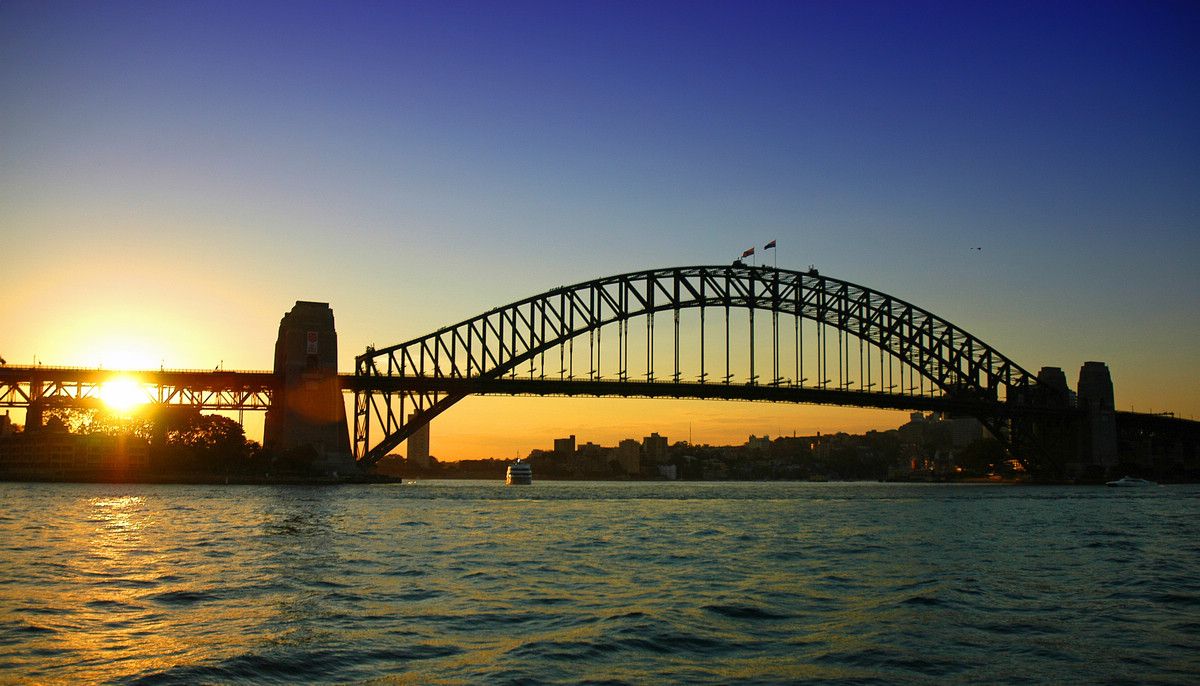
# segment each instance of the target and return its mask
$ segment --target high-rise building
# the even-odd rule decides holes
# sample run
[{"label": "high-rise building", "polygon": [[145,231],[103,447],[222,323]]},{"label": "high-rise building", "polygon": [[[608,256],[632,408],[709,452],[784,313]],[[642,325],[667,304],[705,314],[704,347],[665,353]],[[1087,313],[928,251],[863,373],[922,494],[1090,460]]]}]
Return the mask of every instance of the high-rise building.
[{"label": "high-rise building", "polygon": [[651,465],[656,465],[665,462],[667,458],[667,451],[668,443],[667,438],[655,432],[648,436],[643,438],[642,451],[646,464]]},{"label": "high-rise building", "polygon": [[635,475],[640,473],[641,469],[640,459],[642,448],[641,444],[637,441],[633,439],[626,439],[621,441],[613,452],[613,457],[618,463],[623,471],[629,475]]},{"label": "high-rise building", "polygon": [[571,435],[566,438],[554,438],[553,451],[556,456],[563,457],[570,457],[575,454],[576,446],[576,435]]}]

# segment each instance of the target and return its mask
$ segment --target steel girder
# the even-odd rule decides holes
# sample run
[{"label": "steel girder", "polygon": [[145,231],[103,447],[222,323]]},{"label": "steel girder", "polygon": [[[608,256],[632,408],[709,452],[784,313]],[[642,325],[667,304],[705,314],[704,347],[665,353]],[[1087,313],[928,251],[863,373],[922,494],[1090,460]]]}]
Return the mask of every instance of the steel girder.
[{"label": "steel girder", "polygon": [[184,405],[206,410],[267,410],[270,406],[276,382],[272,372],[197,371],[187,370],[123,371],[62,367],[20,367],[0,366],[0,407],[25,407],[40,405],[47,407],[95,407],[101,402],[101,390],[105,383],[127,379],[136,382],[144,395],[144,402],[152,404]]},{"label": "steel girder", "polygon": [[[589,342],[589,379],[600,382],[599,338],[605,326],[616,323],[619,338],[628,338],[628,320],[643,316],[651,318],[647,330],[647,382],[654,383],[652,322],[655,313],[675,312],[676,358],[673,382],[680,383],[678,363],[678,312],[693,308],[721,308],[772,312],[774,328],[779,314],[795,315],[860,339],[915,371],[941,393],[966,400],[996,405],[1016,391],[1036,384],[1035,377],[992,347],[953,324],[909,302],[872,289],[817,273],[737,265],[682,267],[634,272],[560,287],[490,311],[401,344],[367,351],[356,358],[355,427],[355,454],[360,461],[371,465],[433,418],[469,394],[461,384],[438,385],[437,380],[500,379],[556,347],[561,350],[586,336]],[[397,377],[423,381],[408,389],[372,388],[369,377]],[[746,385],[756,385],[753,337],[749,345],[751,373]],[[564,363],[559,379],[575,380],[573,346],[570,370]],[[701,326],[701,383],[705,383],[703,322]],[[384,432],[376,444],[371,446],[372,423]],[[775,349],[774,385],[779,384],[777,345]],[[625,380],[627,360],[621,359],[619,375]],[[1000,429],[995,421],[984,421],[995,434]],[[726,325],[726,361],[730,352]],[[804,378],[791,382],[802,387]],[[733,382],[727,373],[724,384]]]}]

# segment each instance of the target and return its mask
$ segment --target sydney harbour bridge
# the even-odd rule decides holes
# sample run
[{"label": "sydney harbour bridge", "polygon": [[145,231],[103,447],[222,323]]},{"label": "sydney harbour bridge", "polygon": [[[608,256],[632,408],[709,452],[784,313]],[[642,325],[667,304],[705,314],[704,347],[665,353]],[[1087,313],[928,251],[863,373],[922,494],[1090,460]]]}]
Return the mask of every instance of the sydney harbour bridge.
[{"label": "sydney harbour bridge", "polygon": [[[1101,362],[1085,363],[1073,392],[1062,370],[1046,366],[1034,374],[961,327],[896,296],[819,273],[735,264],[681,267],[634,272],[558,287],[395,345],[369,348],[355,359],[354,373],[338,373],[333,313],[325,303],[299,302],[281,321],[273,371],[111,370],[0,366],[0,406],[27,408],[27,430],[38,430],[45,409],[96,405],[103,385],[119,377],[135,380],[146,402],[214,410],[267,410],[266,448],[312,445],[326,455],[351,457],[365,470],[470,394],[723,399],[934,411],[977,418],[1015,457],[1037,472],[1060,473],[1065,463],[1112,468],[1123,446],[1137,444],[1175,459],[1195,460],[1200,451],[1200,422],[1160,415],[1115,411],[1109,369]],[[354,394],[352,436],[342,393]]]}]

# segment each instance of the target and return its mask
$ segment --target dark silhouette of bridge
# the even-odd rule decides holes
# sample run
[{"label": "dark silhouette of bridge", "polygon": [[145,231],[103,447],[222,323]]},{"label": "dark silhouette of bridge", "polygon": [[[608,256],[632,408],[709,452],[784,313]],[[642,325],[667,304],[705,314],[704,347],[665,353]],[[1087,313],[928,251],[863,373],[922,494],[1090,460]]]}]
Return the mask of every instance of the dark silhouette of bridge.
[{"label": "dark silhouette of bridge", "polygon": [[[1078,396],[1067,388],[1063,372],[1049,366],[1034,375],[985,342],[939,316],[894,296],[810,270],[805,272],[733,264],[639,271],[555,288],[399,344],[367,350],[356,358],[354,374],[337,375],[337,387],[354,394],[353,454],[360,466],[369,467],[461,399],[473,394],[690,398],[829,404],[873,408],[927,410],[974,417],[1030,467],[1052,471],[1071,461],[1111,468],[1119,445],[1159,443],[1158,450],[1195,456],[1200,448],[1200,422],[1114,410],[1107,368],[1097,362],[1084,367],[1091,382],[1081,382]],[[0,367],[0,406],[27,406],[35,426],[43,408],[95,404],[102,383],[131,374],[144,384],[148,402],[186,404],[213,410],[269,410],[289,388],[277,356],[275,372],[165,370],[130,372],[70,368]]]}]

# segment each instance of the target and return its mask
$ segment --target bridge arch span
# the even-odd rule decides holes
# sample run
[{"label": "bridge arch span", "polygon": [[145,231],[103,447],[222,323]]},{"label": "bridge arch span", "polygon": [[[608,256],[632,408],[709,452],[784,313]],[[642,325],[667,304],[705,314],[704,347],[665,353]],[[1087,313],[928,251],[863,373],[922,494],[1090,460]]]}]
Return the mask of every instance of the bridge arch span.
[{"label": "bridge arch span", "polygon": [[[518,368],[557,348],[563,361],[569,346],[574,365],[574,341],[588,338],[588,379],[580,379],[563,363],[559,378],[576,384],[601,384],[601,333],[617,324],[618,350],[629,345],[628,322],[646,317],[647,332],[652,332],[655,314],[673,312],[675,365],[670,380],[657,381],[654,374],[653,333],[647,333],[647,381],[636,383],[656,386],[669,396],[670,386],[683,384],[679,368],[679,312],[700,310],[700,392],[689,397],[730,397],[728,386],[804,388],[803,374],[784,380],[779,373],[779,315],[794,316],[799,337],[801,320],[813,322],[819,332],[831,330],[856,338],[929,382],[931,392],[993,405],[1037,384],[1035,377],[988,344],[933,313],[892,295],[810,270],[806,272],[736,264],[728,266],[699,266],[644,270],[562,286],[489,311],[400,344],[367,351],[356,358],[355,453],[361,464],[371,465],[429,421],[472,392],[522,392],[518,383],[509,390],[496,390],[495,381],[515,377]],[[749,375],[734,381],[726,361],[724,379],[712,381],[704,363],[705,312],[715,308],[724,313],[726,356],[729,360],[729,311],[748,310],[750,341],[744,353],[749,357]],[[760,383],[755,365],[754,312],[770,312],[774,355],[770,382]],[[881,402],[894,393],[858,389],[859,396],[877,396]],[[827,390],[828,381],[818,352],[819,389]],[[619,381],[627,381],[628,353],[618,366]],[[793,348],[800,366],[802,344]],[[703,384],[715,390],[705,395]],[[849,386],[835,390],[844,395]]]}]

